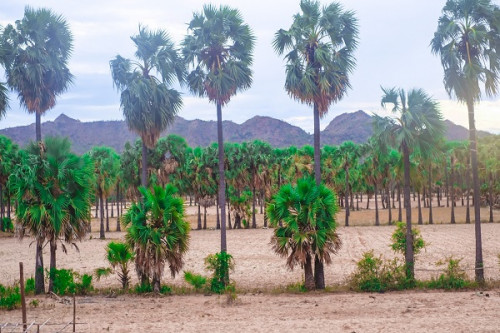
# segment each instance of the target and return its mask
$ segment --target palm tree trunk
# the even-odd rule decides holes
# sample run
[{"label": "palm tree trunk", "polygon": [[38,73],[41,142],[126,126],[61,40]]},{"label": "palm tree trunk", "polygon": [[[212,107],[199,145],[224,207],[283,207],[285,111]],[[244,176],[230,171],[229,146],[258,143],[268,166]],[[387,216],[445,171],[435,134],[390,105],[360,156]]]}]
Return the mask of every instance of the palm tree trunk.
[{"label": "palm tree trunk", "polygon": [[386,188],[386,192],[387,200],[386,204],[388,209],[388,224],[391,225],[392,223],[392,215],[391,204],[390,195],[390,191],[389,186],[390,188],[390,183],[389,183]]},{"label": "palm tree trunk", "polygon": [[449,191],[448,174],[447,161],[445,161],[445,189],[446,203],[446,207],[449,207]]},{"label": "palm tree trunk", "polygon": [[206,205],[204,205],[204,212],[203,225],[203,229],[206,230],[207,228],[207,214]]},{"label": "palm tree trunk", "polygon": [[40,113],[37,112],[35,113],[36,117],[36,142],[40,142],[42,141],[41,128],[41,117]]},{"label": "palm tree trunk", "polygon": [[375,225],[378,226],[380,225],[379,217],[378,204],[378,192],[377,185],[375,182],[374,187],[375,191]]},{"label": "palm tree trunk", "polygon": [[412,227],[411,214],[410,191],[410,154],[409,149],[405,141],[403,144],[404,172],[404,198],[406,206],[406,249],[405,254],[406,272],[407,280],[414,281],[414,263],[413,242]]},{"label": "palm tree trunk", "polygon": [[421,225],[423,224],[422,214],[421,205],[421,201],[420,190],[417,191],[418,203],[418,224]]},{"label": "palm tree trunk", "polygon": [[202,229],[201,214],[201,206],[199,202],[198,203],[198,209],[197,230],[201,230]]},{"label": "palm tree trunk", "polygon": [[398,221],[402,221],[402,211],[401,194],[401,185],[399,181],[398,184],[397,192],[398,198]]},{"label": "palm tree trunk", "polygon": [[315,286],[315,278],[313,274],[312,264],[312,260],[311,256],[308,252],[306,255],[306,261],[304,265],[305,281],[305,288],[308,290],[314,290]]},{"label": "palm tree trunk", "polygon": [[10,220],[11,218],[11,195],[9,192],[7,195],[7,216]]},{"label": "palm tree trunk", "polygon": [[119,232],[121,231],[120,218],[120,193],[119,184],[117,184],[116,192],[117,192],[116,200],[117,216],[117,220],[116,231]]},{"label": "palm tree trunk", "polygon": [[320,124],[319,111],[318,107],[315,102],[314,105],[313,109],[314,119],[314,168],[316,185],[319,186],[321,182],[320,157]]},{"label": "palm tree trunk", "polygon": [[[432,201],[432,196],[430,196],[429,199],[429,206],[428,204],[429,210],[429,224],[433,224],[433,220]],[[428,179],[429,191],[432,191],[432,167],[433,166],[429,165]],[[438,197],[439,199],[439,195],[438,193]]]},{"label": "palm tree trunk", "polygon": [[466,200],[466,223],[470,223],[470,163],[467,164],[466,175],[466,185],[467,189]]},{"label": "palm tree trunk", "polygon": [[142,142],[142,158],[141,181],[141,186],[146,187],[147,187],[147,147],[143,139]]},{"label": "palm tree trunk", "polygon": [[315,288],[318,289],[325,289],[324,269],[324,266],[317,255],[315,255],[314,278],[315,276]]},{"label": "palm tree trunk", "polygon": [[493,193],[492,195],[493,189],[493,179],[492,174],[490,171],[489,178],[489,222],[493,222]]},{"label": "palm tree trunk", "polygon": [[480,219],[480,190],[478,170],[477,151],[476,133],[474,115],[474,108],[473,101],[467,101],[469,124],[469,134],[470,146],[469,146],[471,158],[473,181],[473,190],[475,218],[475,233],[476,247],[475,270],[475,280],[479,283],[484,283],[484,272],[482,250],[481,222]]},{"label": "palm tree trunk", "polygon": [[452,155],[451,159],[450,170],[450,177],[451,189],[450,187],[451,195],[451,218],[450,220],[451,224],[455,224],[455,197],[454,178],[454,159]]},{"label": "palm tree trunk", "polygon": [[40,294],[45,292],[44,275],[43,252],[43,239],[37,239],[36,247],[35,268],[35,294]]},{"label": "palm tree trunk", "polygon": [[255,187],[253,187],[253,191],[252,196],[253,196],[252,207],[252,228],[256,229],[256,194]]},{"label": "palm tree trunk", "polygon": [[219,208],[220,210],[219,204],[219,200],[217,196],[216,198],[216,230],[219,230],[220,228],[220,213]]},{"label": "palm tree trunk", "polygon": [[99,196],[96,197],[95,210],[95,218],[98,218],[99,201]]},{"label": "palm tree trunk", "polygon": [[0,183],[0,230],[3,231],[2,219],[4,218],[4,211],[3,194],[3,187]]},{"label": "palm tree trunk", "polygon": [[367,201],[366,210],[370,209],[369,208],[370,201],[370,197],[367,193]]},{"label": "palm tree trunk", "polygon": [[345,226],[349,226],[349,217],[350,213],[349,208],[350,210],[349,201],[349,168],[347,164],[345,167]]},{"label": "palm tree trunk", "polygon": [[228,200],[227,204],[228,214],[228,228],[231,229],[233,228],[231,221],[230,203]]},{"label": "palm tree trunk", "polygon": [[49,273],[50,271],[49,278],[49,293],[53,291],[53,274],[52,272],[55,272],[56,268],[56,259],[57,243],[55,238],[50,239],[50,266]]},{"label": "palm tree trunk", "polygon": [[109,229],[109,215],[108,202],[108,198],[106,198],[105,203],[105,207],[106,213],[105,211],[106,217],[106,232],[107,232],[111,231]]},{"label": "palm tree trunk", "polygon": [[[226,201],[225,190],[224,155],[223,135],[222,120],[222,107],[220,102],[217,102],[217,121],[218,143],[219,172],[219,201],[221,205],[221,252],[227,252],[226,227],[226,214],[225,209]],[[228,276],[229,278],[229,272],[227,272]]]},{"label": "palm tree trunk", "polygon": [[105,239],[104,222],[104,207],[103,200],[104,202],[102,190],[99,189],[100,207],[100,239]]}]

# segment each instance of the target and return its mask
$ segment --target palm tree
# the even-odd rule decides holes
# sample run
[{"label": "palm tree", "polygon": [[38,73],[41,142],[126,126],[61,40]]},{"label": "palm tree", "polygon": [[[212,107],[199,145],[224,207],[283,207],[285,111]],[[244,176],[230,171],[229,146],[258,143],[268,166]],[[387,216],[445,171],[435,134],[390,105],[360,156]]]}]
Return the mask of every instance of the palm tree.
[{"label": "palm tree", "polygon": [[[108,197],[113,190],[117,181],[117,177],[119,173],[120,157],[112,148],[103,146],[94,147],[87,153],[94,163],[95,183],[96,190],[99,201],[100,213],[100,239],[105,239],[104,212],[104,199]],[[109,231],[109,224],[108,226],[107,231]]]},{"label": "palm tree", "polygon": [[159,293],[161,277],[166,263],[168,263],[173,278],[183,267],[183,256],[188,249],[189,237],[189,224],[185,219],[183,200],[175,195],[178,190],[172,185],[168,184],[165,188],[158,186],[153,186],[151,190],[142,187],[139,189],[143,197],[143,202],[134,203],[122,218],[122,223],[127,227],[126,242],[135,253],[136,270],[143,284],[148,284],[151,276],[154,291]]},{"label": "palm tree", "polygon": [[[56,257],[57,241],[62,240],[67,243],[72,243],[76,240],[81,240],[85,234],[90,223],[91,187],[93,180],[93,166],[91,161],[87,156],[79,157],[70,153],[70,145],[68,140],[64,139],[47,137],[44,142],[32,143],[28,148],[28,154],[23,164],[19,166],[10,179],[18,204],[16,215],[23,230],[21,238],[26,230],[35,238],[36,244],[35,292],[40,293],[44,291],[43,269],[43,256],[42,251],[45,240],[49,240],[51,252],[50,269],[54,270],[56,266]],[[51,290],[53,277],[51,273],[50,277],[49,290]]]},{"label": "palm tree", "polygon": [[381,141],[389,142],[401,151],[403,156],[404,170],[404,199],[406,210],[406,246],[405,257],[407,278],[412,281],[414,278],[414,264],[413,241],[411,226],[410,177],[410,154],[414,151],[431,151],[439,139],[443,136],[445,128],[437,103],[430,98],[423,90],[417,89],[410,90],[407,95],[403,89],[382,89],[384,94],[380,103],[384,108],[388,103],[393,105],[392,112],[398,114],[398,118],[382,117],[374,114],[374,125],[375,135]]},{"label": "palm tree", "polygon": [[473,187],[475,218],[476,261],[475,268],[475,278],[477,282],[484,283],[484,274],[480,218],[480,190],[477,155],[477,143],[474,113],[474,105],[480,101],[482,96],[480,85],[484,84],[484,90],[487,96],[493,96],[497,94],[500,69],[500,8],[489,0],[447,0],[438,23],[438,27],[431,42],[432,52],[440,56],[444,72],[444,86],[450,97],[454,95],[459,101],[465,103],[468,109],[470,150],[473,181]]},{"label": "palm tree", "polygon": [[350,213],[349,208],[349,204],[350,186],[349,177],[350,167],[355,167],[360,154],[359,146],[351,141],[346,141],[341,144],[336,152],[337,152],[336,157],[339,163],[340,163],[339,167],[344,171],[345,175],[345,214],[345,226],[349,226],[349,217]]},{"label": "palm tree", "polygon": [[[8,180],[11,174],[15,171],[16,165],[18,158],[18,149],[17,145],[13,143],[10,139],[4,136],[0,135],[0,231],[4,231],[3,221],[4,215],[4,208],[5,206],[3,194],[5,189],[7,193],[11,192],[7,189]],[[9,204],[10,200],[9,196],[7,196],[7,209],[7,214],[10,218],[10,208]]]},{"label": "palm tree", "polygon": [[106,259],[115,271],[118,265],[120,271],[116,271],[122,285],[122,289],[127,289],[130,283],[129,270],[129,262],[134,259],[133,253],[131,253],[128,245],[124,243],[118,242],[110,242],[107,246],[107,254]]},{"label": "palm tree", "polygon": [[331,263],[331,254],[335,254],[341,246],[341,242],[336,230],[335,216],[337,209],[335,193],[322,184],[317,187],[313,178],[305,178],[298,181],[296,187],[289,184],[283,185],[267,206],[267,213],[271,224],[275,229],[271,241],[274,251],[281,256],[287,258],[287,265],[292,270],[296,265],[300,265],[304,268],[306,289],[311,290],[315,288],[315,280],[312,268],[312,256],[318,256],[322,262]]},{"label": "palm tree", "polygon": [[255,38],[249,26],[245,24],[238,10],[225,6],[215,7],[211,5],[205,5],[202,12],[194,14],[192,19],[188,26],[189,33],[183,41],[183,53],[185,61],[192,66],[192,70],[187,77],[189,88],[193,93],[201,97],[208,97],[209,101],[217,105],[217,125],[219,172],[219,201],[221,212],[221,252],[227,252],[225,207],[226,203],[224,165],[224,150],[222,124],[222,107],[229,103],[230,99],[238,92],[250,88],[252,81],[252,72],[250,68],[252,64],[252,55]]},{"label": "palm tree", "polygon": [[[357,46],[358,35],[357,20],[352,11],[344,11],[341,5],[335,2],[320,9],[320,1],[306,0],[301,0],[300,5],[302,13],[296,14],[289,30],[280,29],[275,35],[273,46],[276,52],[280,55],[287,51],[285,58],[287,62],[285,88],[290,95],[301,102],[313,106],[314,124],[314,172],[317,185],[321,183],[320,156],[320,118],[326,115],[331,104],[341,99],[350,87],[349,74],[354,70],[355,64],[354,52]],[[315,259],[315,269],[319,274],[316,280],[318,288],[323,289],[322,281],[324,276],[322,263]]]},{"label": "palm tree", "polygon": [[175,116],[182,106],[182,101],[178,91],[168,88],[176,79],[183,83],[185,71],[183,62],[176,51],[173,42],[164,30],[150,31],[145,27],[139,26],[139,34],[131,38],[137,48],[135,54],[137,61],[126,59],[118,55],[110,63],[112,77],[114,84],[121,93],[120,99],[122,108],[128,127],[139,135],[142,141],[142,162],[141,185],[147,188],[147,149],[154,147],[160,135],[174,121]]},{"label": "palm tree", "polygon": [[72,35],[64,18],[45,8],[36,9],[26,6],[23,19],[16,21],[15,26],[10,24],[6,26],[0,38],[0,48],[4,48],[4,53],[0,60],[4,63],[8,86],[17,92],[21,103],[29,113],[36,113],[36,141],[41,141],[41,116],[55,106],[57,97],[66,91],[72,82],[73,77],[67,65],[72,49]]}]

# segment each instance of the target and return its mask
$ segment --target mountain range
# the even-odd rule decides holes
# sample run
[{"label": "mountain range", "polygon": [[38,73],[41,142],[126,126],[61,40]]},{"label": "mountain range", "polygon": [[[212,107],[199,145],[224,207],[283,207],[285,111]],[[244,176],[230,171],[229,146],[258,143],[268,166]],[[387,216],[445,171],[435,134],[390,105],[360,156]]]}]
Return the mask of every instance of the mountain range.
[{"label": "mountain range", "polygon": [[[110,146],[120,153],[127,141],[132,142],[139,138],[136,134],[130,131],[124,121],[106,121],[82,122],[62,114],[53,121],[48,121],[42,124],[42,136],[67,136],[70,140],[75,153],[84,153],[94,146],[104,145]],[[240,142],[258,139],[265,141],[276,147],[283,147],[294,145],[299,147],[313,142],[313,136],[299,127],[271,117],[261,116],[256,116],[240,124],[229,121],[223,121],[224,139],[228,142]],[[372,116],[361,110],[355,112],[342,114],[333,119],[321,133],[321,144],[337,145],[348,140],[358,143],[364,143],[372,134]],[[190,120],[177,116],[174,122],[162,135],[175,134],[184,137],[190,146],[206,146],[213,142],[217,141],[216,121]],[[35,124],[9,128],[0,130],[0,135],[5,135],[21,146],[25,145],[35,137]],[[447,119],[445,122],[447,130],[446,136],[448,140],[464,140],[468,138],[468,131],[465,127],[457,125]],[[478,131],[479,136],[489,135],[488,132]]]}]

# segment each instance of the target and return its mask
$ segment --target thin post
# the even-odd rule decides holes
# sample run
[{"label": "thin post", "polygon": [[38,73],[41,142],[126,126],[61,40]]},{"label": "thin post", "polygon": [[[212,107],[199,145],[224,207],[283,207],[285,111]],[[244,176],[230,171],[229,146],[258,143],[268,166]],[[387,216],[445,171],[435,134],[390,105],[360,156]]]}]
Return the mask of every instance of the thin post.
[{"label": "thin post", "polygon": [[37,333],[41,332],[40,331],[40,326],[41,325],[37,324]]},{"label": "thin post", "polygon": [[23,263],[19,261],[20,275],[20,284],[21,298],[22,312],[22,316],[23,330],[27,330],[27,323],[26,306],[25,295],[24,278]]},{"label": "thin post", "polygon": [[73,332],[76,332],[76,298],[74,294],[73,295]]}]

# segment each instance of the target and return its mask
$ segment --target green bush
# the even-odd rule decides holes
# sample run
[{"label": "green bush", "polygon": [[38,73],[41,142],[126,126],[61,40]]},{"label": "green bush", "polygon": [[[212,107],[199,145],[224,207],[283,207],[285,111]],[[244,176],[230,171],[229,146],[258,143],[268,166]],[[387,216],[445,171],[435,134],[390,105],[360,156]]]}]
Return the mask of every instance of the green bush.
[{"label": "green bush", "polygon": [[25,288],[25,293],[28,294],[33,294],[35,290],[35,279],[33,277],[26,279]]},{"label": "green bush", "polygon": [[363,258],[357,263],[357,270],[351,275],[349,283],[351,289],[360,291],[377,292],[383,292],[389,290],[399,290],[411,288],[413,286],[407,281],[403,264],[396,258],[392,260],[388,260],[384,261],[381,256],[377,257],[374,255],[373,250],[363,254]]},{"label": "green bush", "polygon": [[8,232],[14,232],[14,226],[11,218],[7,217],[4,217],[2,220],[3,231]]},{"label": "green bush", "polygon": [[167,294],[171,294],[172,292],[172,290],[170,286],[166,285],[161,285],[160,288],[160,294],[166,295]]},{"label": "green bush", "polygon": [[59,295],[74,294],[82,295],[87,294],[93,289],[92,282],[92,275],[85,274],[82,276],[76,272],[70,269],[51,269],[49,273],[49,277],[53,280],[53,292]]},{"label": "green bush", "polygon": [[18,286],[6,287],[0,284],[0,308],[10,310],[12,310],[18,307],[21,303],[21,299],[20,290]]},{"label": "green bush", "polygon": [[[391,248],[396,252],[404,255],[406,250],[406,224],[403,222],[396,222],[396,229],[393,233],[391,237],[393,244],[391,244]],[[426,244],[421,236],[419,229],[415,228],[412,228],[413,240],[413,246],[414,254],[417,255],[426,245]]]},{"label": "green bush", "polygon": [[153,288],[151,284],[137,284],[134,289],[134,292],[138,294],[149,293],[153,292]]},{"label": "green bush", "polygon": [[440,261],[435,264],[438,266],[444,266],[447,262],[447,265],[443,272],[437,279],[433,279],[427,283],[427,287],[431,288],[446,289],[448,290],[453,289],[459,289],[472,287],[474,284],[473,282],[468,280],[466,274],[464,270],[460,265],[461,259],[455,259],[452,257],[448,257],[445,262]]},{"label": "green bush", "polygon": [[185,271],[184,274],[184,278],[186,282],[193,286],[196,291],[198,291],[202,289],[206,284],[207,280],[207,278],[199,274],[195,274],[195,273],[189,271]]},{"label": "green bush", "polygon": [[213,271],[213,275],[210,284],[210,290],[215,293],[221,294],[225,292],[226,288],[229,284],[229,271],[234,268],[234,262],[232,256],[226,252],[221,252],[211,255],[207,256],[205,259],[205,265],[208,270]]}]

